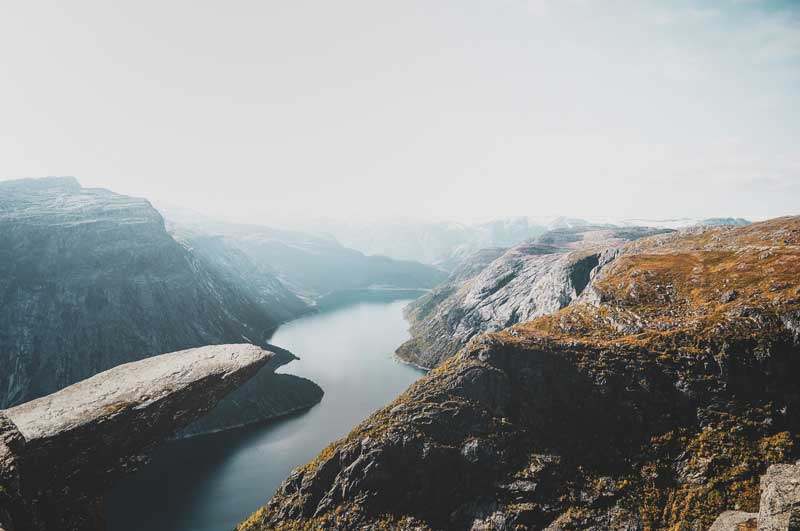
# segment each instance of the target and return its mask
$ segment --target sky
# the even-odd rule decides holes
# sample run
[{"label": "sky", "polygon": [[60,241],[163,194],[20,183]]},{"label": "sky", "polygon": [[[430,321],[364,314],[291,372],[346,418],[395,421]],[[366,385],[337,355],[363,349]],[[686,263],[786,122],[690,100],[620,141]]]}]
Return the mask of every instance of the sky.
[{"label": "sky", "polygon": [[72,174],[84,184],[182,206],[230,220],[267,223],[309,219],[470,218],[565,215],[641,218],[733,216],[760,218],[800,212],[800,1],[721,0],[714,2],[413,0],[267,1],[140,0],[135,2],[4,1],[0,9],[0,179]]}]

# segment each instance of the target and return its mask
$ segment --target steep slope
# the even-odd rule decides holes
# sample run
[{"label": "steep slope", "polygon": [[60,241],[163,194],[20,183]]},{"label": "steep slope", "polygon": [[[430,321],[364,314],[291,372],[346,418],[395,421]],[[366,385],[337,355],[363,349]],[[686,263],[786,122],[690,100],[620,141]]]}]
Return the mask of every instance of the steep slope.
[{"label": "steep slope", "polygon": [[256,373],[273,354],[255,346],[246,344],[204,347],[166,354],[119,366],[68,387],[54,394],[0,412],[0,527],[9,530],[103,530],[102,500],[109,487],[123,475],[137,469],[146,460],[147,452],[164,438],[210,409],[224,396]]},{"label": "steep slope", "polygon": [[514,247],[502,253],[497,249],[482,250],[465,260],[453,272],[447,282],[411,304],[406,313],[411,325],[412,338],[397,350],[398,357],[424,367],[434,367],[465,346],[471,338],[485,332],[498,330],[559,310],[577,298],[589,284],[594,273],[615,257],[615,249],[627,241],[664,231],[638,227],[621,228],[589,226],[548,231],[534,240]]},{"label": "steep slope", "polygon": [[437,268],[410,261],[402,261],[380,256],[367,256],[360,252],[342,246],[334,240],[292,231],[281,230],[255,225],[241,225],[203,220],[193,220],[183,216],[176,216],[176,220],[170,223],[170,230],[179,241],[184,241],[200,255],[213,258],[220,256],[223,251],[226,257],[241,257],[258,270],[268,272],[280,278],[281,282],[306,299],[314,300],[332,293],[374,287],[409,288],[432,288],[447,276]]},{"label": "steep slope", "polygon": [[[72,177],[0,182],[0,386],[0,408],[43,396],[116,365],[160,353],[209,344],[240,342],[262,343],[283,319],[305,307],[295,303],[288,312],[281,304],[298,300],[274,279],[270,295],[264,292],[255,297],[242,286],[221,275],[167,233],[162,217],[146,200],[122,196],[106,190],[82,188]],[[307,405],[318,402],[319,391],[317,387],[305,394],[316,398]],[[298,380],[298,384],[308,388],[308,382]],[[273,412],[261,411],[262,416],[271,416]]]},{"label": "steep slope", "polygon": [[336,528],[457,529],[705,529],[726,509],[758,511],[759,477],[771,465],[797,459],[800,412],[800,218],[782,218],[741,228],[717,228],[657,236],[626,244],[615,261],[602,270],[584,297],[559,312],[479,338],[306,465],[294,471],[266,506],[240,526],[239,530]]},{"label": "steep slope", "polygon": [[278,277],[279,273],[263,263],[257,263],[236,247],[230,244],[222,237],[199,235],[193,238],[185,240],[178,239],[218,277],[245,292],[257,303],[277,322],[285,322],[312,310],[312,306],[285,285]]}]

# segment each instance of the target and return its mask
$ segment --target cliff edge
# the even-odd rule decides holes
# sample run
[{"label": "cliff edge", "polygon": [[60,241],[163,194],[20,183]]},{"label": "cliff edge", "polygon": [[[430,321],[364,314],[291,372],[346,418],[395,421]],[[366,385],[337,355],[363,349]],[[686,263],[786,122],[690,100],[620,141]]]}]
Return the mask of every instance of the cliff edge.
[{"label": "cliff edge", "polygon": [[797,459],[800,418],[800,218],[792,216],[738,228],[703,228],[651,237],[625,244],[617,258],[600,272],[578,300],[558,312],[477,339],[319,455],[314,461],[294,471],[264,508],[240,525],[240,531],[331,528],[454,529],[707,529],[724,510],[759,511],[759,478],[773,465]]},{"label": "cliff edge", "polygon": [[227,394],[252,376],[269,361],[272,353],[248,344],[203,347],[161,355],[118,366],[46,396],[0,412],[0,529],[7,531],[40,530],[95,530],[104,529],[102,499],[111,484],[124,474],[133,471],[145,461],[147,453],[154,445],[208,411]]}]

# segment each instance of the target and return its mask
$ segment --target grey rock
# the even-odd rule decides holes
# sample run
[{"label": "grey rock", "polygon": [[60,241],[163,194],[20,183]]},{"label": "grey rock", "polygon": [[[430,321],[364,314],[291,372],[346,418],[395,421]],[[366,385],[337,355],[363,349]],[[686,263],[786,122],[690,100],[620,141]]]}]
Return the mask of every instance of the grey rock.
[{"label": "grey rock", "polygon": [[781,317],[783,323],[787,330],[792,334],[795,344],[800,344],[800,311],[796,311],[791,313],[786,314]]},{"label": "grey rock", "polygon": [[800,531],[800,464],[780,464],[770,466],[766,473],[761,479],[761,495],[758,518],[758,529],[765,531]]},{"label": "grey rock", "polygon": [[495,249],[484,250],[473,255],[454,270],[448,281],[410,305],[405,312],[411,326],[412,338],[398,349],[397,354],[401,359],[426,368],[434,367],[463,348],[472,338],[486,332],[498,331],[515,324],[558,311],[586,292],[586,299],[592,298],[591,283],[598,271],[615,258],[617,247],[630,240],[662,232],[661,230],[635,227],[621,229],[608,227],[582,226],[547,232],[534,240],[516,246],[501,254]]},{"label": "grey rock", "polygon": [[[202,347],[153,357],[119,366],[72,385],[60,391],[4,411],[0,417],[0,462],[3,487],[18,485],[15,495],[4,505],[16,528],[34,530],[57,529],[102,529],[102,496],[119,477],[136,469],[145,461],[147,452],[157,443],[208,411],[224,396],[258,371],[273,354],[253,345],[242,344]],[[13,465],[9,467],[9,456],[13,456]]]},{"label": "grey rock", "polygon": [[770,466],[761,478],[760,485],[761,494],[758,514],[739,511],[727,511],[721,514],[713,524],[709,531],[745,531],[749,530],[770,531],[795,531],[800,530],[800,461],[796,464],[778,464]]},{"label": "grey rock", "polygon": [[729,303],[735,301],[738,296],[738,292],[735,290],[728,290],[722,294],[720,298],[720,302],[725,303]]}]

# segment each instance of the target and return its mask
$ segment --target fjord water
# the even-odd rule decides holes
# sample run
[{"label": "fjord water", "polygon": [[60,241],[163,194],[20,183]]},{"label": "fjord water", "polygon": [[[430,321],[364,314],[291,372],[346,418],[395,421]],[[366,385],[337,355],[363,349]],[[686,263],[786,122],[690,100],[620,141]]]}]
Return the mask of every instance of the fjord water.
[{"label": "fjord water", "polygon": [[109,528],[113,531],[153,530],[160,531],[213,531],[233,529],[236,524],[264,504],[293,468],[310,460],[329,443],[344,435],[370,413],[391,401],[423,373],[392,358],[393,350],[408,338],[407,324],[401,315],[407,300],[358,302],[342,306],[331,305],[322,312],[304,317],[280,327],[271,339],[273,344],[289,349],[301,358],[279,370],[312,379],[326,391],[321,403],[306,412],[255,427],[168,443],[155,452],[151,463],[119,485],[108,498]]}]

